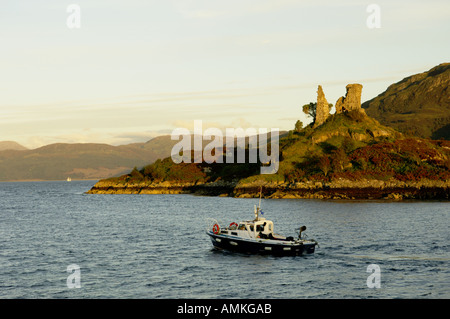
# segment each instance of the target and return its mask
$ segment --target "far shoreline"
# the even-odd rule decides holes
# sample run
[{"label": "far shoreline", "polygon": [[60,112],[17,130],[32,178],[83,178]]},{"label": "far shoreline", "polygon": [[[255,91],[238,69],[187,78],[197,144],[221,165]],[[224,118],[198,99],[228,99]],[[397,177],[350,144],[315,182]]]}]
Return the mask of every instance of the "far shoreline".
[{"label": "far shoreline", "polygon": [[[385,202],[392,201],[450,201],[450,184],[447,182],[442,186],[431,185],[427,186],[422,185],[415,187],[411,186],[375,187],[344,187],[325,185],[321,187],[293,187],[277,185],[263,185],[262,196],[266,199],[306,199],[348,201],[381,201]],[[0,183],[40,183],[63,182],[61,183],[82,182],[89,182],[96,183],[88,190],[83,194],[120,195],[189,195],[215,197],[246,198],[259,198],[260,194],[260,186],[256,185],[238,185],[226,184],[216,185],[208,183],[195,185],[190,184],[186,185],[176,183],[172,184],[165,182],[164,185],[114,184],[102,179],[72,179],[71,181],[63,180],[26,180],[0,181]]]},{"label": "far shoreline", "polygon": [[[433,200],[446,201],[450,200],[450,187],[447,186],[443,187],[429,186],[413,187],[409,186],[401,187],[366,187],[362,188],[350,187],[328,187],[306,188],[295,188],[271,186],[263,186],[262,191],[263,198],[276,199],[316,199],[339,200],[392,200],[396,201],[407,200]],[[86,194],[124,194],[145,195],[168,194],[187,194],[220,197],[247,198],[258,198],[260,195],[260,186],[241,187],[237,186],[214,186],[206,184],[196,185],[188,185],[156,186],[152,187],[139,185],[118,184],[114,185],[101,181],[88,190]]]},{"label": "far shoreline", "polygon": [[67,179],[55,180],[47,180],[37,179],[34,179],[30,180],[16,180],[0,181],[0,183],[17,183],[36,182],[66,182],[68,183],[76,181],[92,181],[97,182],[101,180],[102,179],[73,179],[70,181],[65,180]]}]

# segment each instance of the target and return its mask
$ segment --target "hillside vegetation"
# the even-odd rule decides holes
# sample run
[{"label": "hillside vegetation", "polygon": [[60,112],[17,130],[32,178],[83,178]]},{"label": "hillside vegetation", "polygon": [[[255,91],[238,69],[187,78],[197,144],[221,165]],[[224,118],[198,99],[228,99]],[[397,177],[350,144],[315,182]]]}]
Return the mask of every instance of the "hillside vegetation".
[{"label": "hillside vegetation", "polygon": [[363,107],[368,115],[376,119],[384,125],[392,127],[399,131],[407,134],[424,138],[441,139],[445,139],[450,140],[450,63],[443,63],[425,72],[410,76],[400,81],[389,86],[386,91],[374,98],[362,104]]},{"label": "hillside vegetation", "polygon": [[283,140],[281,145],[282,153],[279,174],[282,180],[291,182],[312,181],[330,182],[342,179],[348,179],[354,181],[365,179],[377,179],[386,180],[390,179],[415,181],[423,179],[438,180],[447,180],[450,176],[449,168],[450,142],[446,141],[436,141],[417,138],[406,138],[394,130],[381,125],[371,118],[354,118],[352,113],[333,115],[327,122],[316,130],[306,129]]},{"label": "hillside vegetation", "polygon": [[394,183],[421,181],[450,181],[450,142],[443,140],[437,141],[418,138],[408,138],[391,128],[385,127],[363,113],[355,111],[330,116],[325,123],[314,129],[311,125],[299,130],[293,130],[280,140],[280,164],[277,174],[260,175],[259,170],[261,163],[251,164],[186,163],[176,164],[169,158],[157,161],[140,169],[136,168],[128,174],[98,182],[97,189],[113,188],[117,186],[135,188],[132,192],[140,192],[147,187],[160,187],[204,185],[230,186],[235,194],[245,188],[249,189],[257,185],[265,185],[269,188],[315,188],[319,182],[320,187],[349,187],[341,185],[341,181],[352,181],[354,187],[361,181],[378,181]]}]

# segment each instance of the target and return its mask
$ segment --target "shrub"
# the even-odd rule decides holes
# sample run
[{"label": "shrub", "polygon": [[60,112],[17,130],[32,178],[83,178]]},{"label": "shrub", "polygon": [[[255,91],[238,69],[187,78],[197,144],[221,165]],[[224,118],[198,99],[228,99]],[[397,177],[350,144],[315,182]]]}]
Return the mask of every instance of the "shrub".
[{"label": "shrub", "polygon": [[331,163],[327,155],[323,155],[325,156],[321,157],[318,163],[318,165],[319,169],[323,172],[326,177],[328,173],[331,169]]}]

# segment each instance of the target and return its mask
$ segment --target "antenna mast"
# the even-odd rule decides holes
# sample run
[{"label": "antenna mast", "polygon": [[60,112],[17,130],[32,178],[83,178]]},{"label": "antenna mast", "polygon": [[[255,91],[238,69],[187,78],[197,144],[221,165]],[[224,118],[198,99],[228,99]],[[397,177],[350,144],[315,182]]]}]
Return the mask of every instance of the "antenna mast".
[{"label": "antenna mast", "polygon": [[262,188],[262,187],[261,185],[260,191],[260,195],[258,207],[255,206],[255,220],[258,221],[259,219],[259,215],[261,204]]},{"label": "antenna mast", "polygon": [[260,195],[259,202],[258,211],[261,207],[261,203],[262,191],[262,185],[260,189]]}]

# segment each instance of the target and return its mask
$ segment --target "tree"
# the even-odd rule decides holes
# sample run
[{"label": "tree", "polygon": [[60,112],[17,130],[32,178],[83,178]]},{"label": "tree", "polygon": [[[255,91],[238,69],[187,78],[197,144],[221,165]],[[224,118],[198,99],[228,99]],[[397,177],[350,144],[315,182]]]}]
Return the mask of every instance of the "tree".
[{"label": "tree", "polygon": [[137,180],[141,180],[143,179],[143,175],[142,174],[137,168],[138,167],[134,167],[134,168],[129,175],[130,175],[131,179]]},{"label": "tree", "polygon": [[313,121],[315,121],[316,117],[316,113],[317,103],[311,102],[308,104],[303,105],[302,109],[304,113],[311,117],[312,117]]},{"label": "tree", "polygon": [[295,124],[295,130],[296,132],[300,132],[301,131],[303,127],[303,123],[299,120],[297,120],[297,122]]},{"label": "tree", "polygon": [[323,172],[326,177],[328,173],[331,169],[331,164],[329,159],[327,155],[324,155],[324,156],[320,158],[318,165],[319,169]]}]

